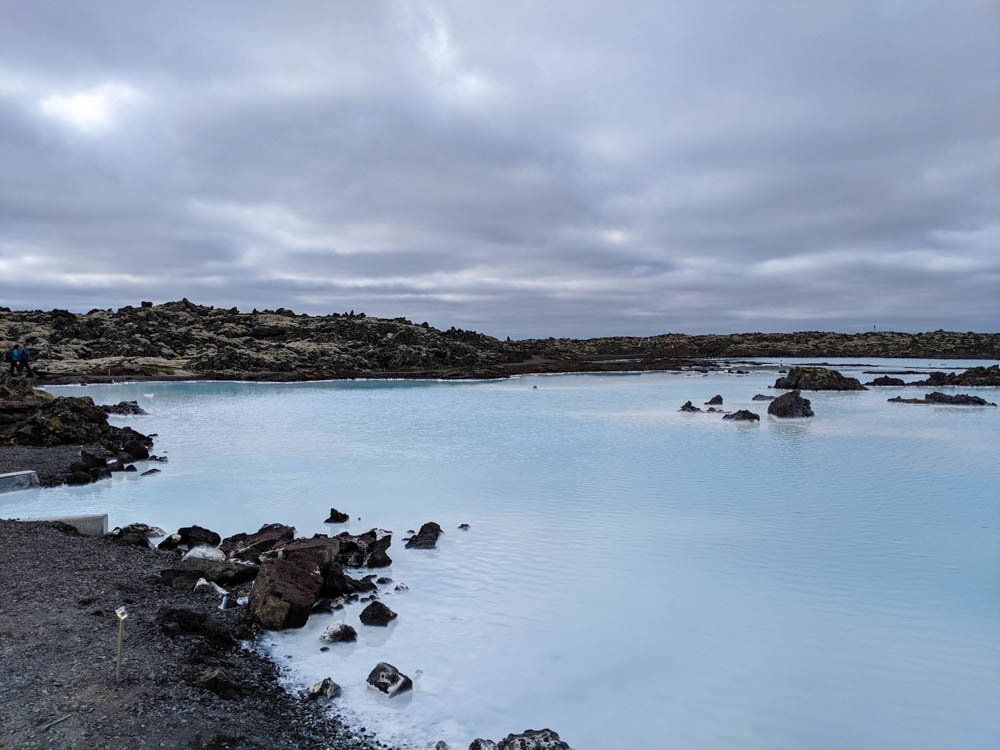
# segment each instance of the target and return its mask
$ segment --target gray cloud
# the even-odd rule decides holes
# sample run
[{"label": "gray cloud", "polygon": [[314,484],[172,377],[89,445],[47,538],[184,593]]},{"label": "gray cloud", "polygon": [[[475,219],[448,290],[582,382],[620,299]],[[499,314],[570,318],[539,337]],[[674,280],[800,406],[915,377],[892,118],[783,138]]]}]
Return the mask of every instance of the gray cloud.
[{"label": "gray cloud", "polygon": [[455,2],[167,4],[45,2],[0,5],[0,303],[14,307],[87,309],[182,297],[242,309],[282,306],[315,313],[353,309],[514,336],[811,329],[999,329],[1000,313],[1000,12],[993,2],[704,3],[691,0],[671,3],[510,2],[494,7]]}]

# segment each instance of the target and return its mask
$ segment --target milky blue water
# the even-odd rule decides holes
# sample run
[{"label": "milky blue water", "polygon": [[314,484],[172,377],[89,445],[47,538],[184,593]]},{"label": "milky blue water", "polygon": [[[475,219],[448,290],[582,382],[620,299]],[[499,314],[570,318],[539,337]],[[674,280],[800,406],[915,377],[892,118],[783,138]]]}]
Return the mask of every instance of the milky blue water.
[{"label": "milky blue water", "polygon": [[[152,416],[115,420],[158,435],[156,450],[171,458],[155,478],[120,477],[90,487],[34,490],[0,496],[0,517],[108,511],[113,525],[141,520],[171,529],[196,522],[228,535],[270,522],[292,522],[304,536],[322,530],[330,506],[352,513],[351,531],[382,527],[395,532],[389,576],[411,588],[382,598],[400,617],[388,630],[359,625],[357,605],[345,611],[361,639],[320,653],[319,631],[345,614],[317,616],[301,631],[279,634],[267,643],[295,685],[330,676],[345,687],[340,707],[363,724],[417,749],[550,725],[577,748],[997,748],[1000,737],[1000,409],[887,404],[887,397],[924,391],[887,388],[857,393],[811,393],[815,419],[777,422],[751,397],[775,381],[777,365],[757,364],[750,376],[663,373],[534,377],[475,383],[349,382],[286,385],[218,383],[132,384],[53,389],[106,403],[137,398]],[[389,661],[414,678],[413,694],[389,700],[365,688],[364,678],[377,661]],[[726,423],[718,415],[677,413],[688,398],[700,404],[718,392],[728,409],[747,408],[764,415],[759,425]],[[431,519],[447,530],[436,551],[403,550],[401,536]],[[857,364],[912,368],[915,361],[854,359]],[[1000,401],[1000,389],[974,389],[989,400]],[[957,368],[974,363],[920,362]],[[841,367],[850,375],[874,367]]]}]

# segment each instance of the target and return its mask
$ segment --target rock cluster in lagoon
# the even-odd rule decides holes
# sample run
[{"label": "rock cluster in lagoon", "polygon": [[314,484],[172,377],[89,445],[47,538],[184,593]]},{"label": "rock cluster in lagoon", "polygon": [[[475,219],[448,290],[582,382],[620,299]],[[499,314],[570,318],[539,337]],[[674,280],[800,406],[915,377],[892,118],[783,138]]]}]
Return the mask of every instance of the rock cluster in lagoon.
[{"label": "rock cluster in lagoon", "polygon": [[997,403],[989,402],[980,397],[967,394],[959,394],[949,395],[939,392],[933,392],[925,395],[924,398],[906,398],[898,397],[886,399],[891,403],[932,404],[937,404],[967,406],[989,406],[996,407]]},{"label": "rock cluster in lagoon", "polygon": [[881,376],[870,381],[865,384],[867,386],[903,386],[907,384],[900,378],[885,376]]},{"label": "rock cluster in lagoon", "polygon": [[739,411],[724,415],[721,419],[731,421],[748,421],[755,422],[760,420],[760,416],[757,414],[748,410],[737,410]]}]

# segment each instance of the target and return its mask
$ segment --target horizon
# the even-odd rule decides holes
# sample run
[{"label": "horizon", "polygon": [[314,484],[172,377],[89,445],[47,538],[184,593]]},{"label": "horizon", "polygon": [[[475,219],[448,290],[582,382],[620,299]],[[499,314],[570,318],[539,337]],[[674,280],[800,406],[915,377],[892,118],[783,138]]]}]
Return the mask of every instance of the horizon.
[{"label": "horizon", "polygon": [[[915,335],[943,332],[948,333],[986,335],[1000,335],[1000,331],[981,331],[938,328],[913,331],[890,329],[875,329],[851,331],[842,331],[818,328],[789,330],[743,330],[695,332],[676,330],[664,330],[654,333],[620,333],[576,336],[562,335],[543,335],[518,337],[476,328],[472,329],[455,324],[458,329],[469,330],[502,340],[508,337],[513,341],[555,339],[571,339],[582,340],[606,338],[653,338],[663,336],[688,336],[789,335],[815,333],[828,333],[838,335],[894,334]],[[271,308],[256,306],[246,310],[236,305],[221,305],[207,304],[183,297],[178,299],[160,301],[146,300],[111,308],[92,308],[85,310],[64,308],[34,309],[10,309],[10,313],[50,313],[57,309],[65,310],[77,315],[85,315],[95,311],[109,311],[116,314],[123,308],[139,308],[143,302],[151,302],[154,307],[170,304],[185,302],[198,307],[221,310],[230,310],[235,306],[239,314],[246,314],[273,312],[279,309],[289,310],[298,316],[304,314],[311,317],[321,317],[347,314],[351,310],[338,310],[316,313],[300,311],[281,305]],[[443,326],[431,321],[420,321],[405,315],[374,315],[362,310],[354,310],[355,315],[362,314],[367,318],[394,321],[402,318],[417,326],[426,322],[430,327],[444,331],[453,326]]]},{"label": "horizon", "polygon": [[83,310],[122,306],[132,299],[213,298],[226,307],[286,307],[310,313],[356,309],[378,317],[405,317],[510,337],[653,335],[666,328],[689,331],[892,330],[1000,330],[1000,155],[996,127],[1000,113],[1000,5],[974,0],[940,3],[723,6],[694,2],[508,4],[488,7],[438,0],[403,6],[391,2],[270,4],[149,6],[115,0],[95,6],[56,1],[0,4],[0,161],[0,306]]}]

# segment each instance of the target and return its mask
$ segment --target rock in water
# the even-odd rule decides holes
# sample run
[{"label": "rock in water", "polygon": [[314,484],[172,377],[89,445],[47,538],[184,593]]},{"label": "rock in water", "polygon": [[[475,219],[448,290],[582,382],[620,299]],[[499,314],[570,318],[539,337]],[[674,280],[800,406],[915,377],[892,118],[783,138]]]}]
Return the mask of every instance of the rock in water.
[{"label": "rock in water", "polygon": [[497,745],[494,741],[480,738],[476,738],[469,746],[469,750],[497,750]]},{"label": "rock in water", "polygon": [[527,730],[520,734],[513,734],[509,735],[498,743],[498,750],[572,750],[568,744],[561,740],[555,731],[548,729],[541,730]]},{"label": "rock in water", "polygon": [[723,404],[723,397],[720,395],[714,395],[709,401],[705,402],[705,405],[715,406],[719,406]]},{"label": "rock in water", "polygon": [[353,627],[342,622],[338,622],[327,627],[320,636],[320,640],[327,642],[352,642],[357,640],[357,632]]},{"label": "rock in water", "polygon": [[349,521],[350,515],[342,512],[341,512],[334,508],[331,508],[329,516],[324,523],[344,523]]},{"label": "rock in water", "polygon": [[388,566],[392,562],[387,553],[392,537],[390,532],[377,529],[373,529],[360,535],[352,535],[347,532],[342,532],[335,537],[339,542],[340,550],[337,556],[337,562],[348,567],[362,567],[375,568]]},{"label": "rock in water", "polygon": [[981,366],[970,368],[959,374],[938,372],[931,373],[925,380],[915,382],[910,385],[933,386],[1000,386],[1000,365],[992,365],[988,367]]},{"label": "rock in water", "polygon": [[834,370],[820,367],[792,367],[786,375],[777,379],[774,388],[801,390],[836,390],[840,391],[861,390],[867,390],[856,378],[849,378]]},{"label": "rock in water", "polygon": [[796,390],[778,397],[768,405],[768,414],[781,418],[813,417],[814,413],[811,408],[811,403],[809,399],[802,398],[798,390]]},{"label": "rock in water", "polygon": [[733,413],[724,415],[722,420],[739,421],[759,421],[760,419],[759,415],[753,412],[746,410],[740,410]]},{"label": "rock in water", "polygon": [[138,415],[147,415],[148,413],[140,407],[136,401],[122,401],[115,405],[104,405],[100,406],[108,415],[123,415],[127,416]]},{"label": "rock in water", "polygon": [[439,524],[435,522],[429,522],[422,525],[418,533],[407,540],[405,546],[407,548],[430,549],[435,548],[438,538],[443,532]]},{"label": "rock in water", "polygon": [[690,400],[689,400],[680,407],[678,411],[685,412],[700,412],[703,411],[699,408],[694,406]]},{"label": "rock in water", "polygon": [[379,600],[374,600],[360,613],[360,621],[364,624],[374,626],[387,626],[389,622],[399,616]]},{"label": "rock in water", "polygon": [[890,403],[938,404],[970,406],[988,406],[997,407],[996,403],[988,402],[980,397],[963,394],[948,395],[940,392],[933,392],[925,395],[924,399],[914,398],[906,399],[899,397],[887,399]]},{"label": "rock in water", "polygon": [[757,394],[753,396],[752,401],[772,401],[776,398],[773,396],[762,394]]},{"label": "rock in water", "polygon": [[379,662],[366,679],[369,686],[390,697],[402,692],[412,689],[412,680],[392,665],[384,662]]},{"label": "rock in water", "polygon": [[902,386],[906,384],[902,379],[886,376],[882,376],[872,380],[865,384],[871,386]]},{"label": "rock in water", "polygon": [[320,682],[313,684],[306,692],[306,696],[307,700],[316,700],[320,698],[334,699],[340,696],[341,692],[341,687],[330,678],[326,678]]},{"label": "rock in water", "polygon": [[146,471],[142,472],[140,476],[148,476],[157,474],[162,472],[158,468],[153,468]]}]

